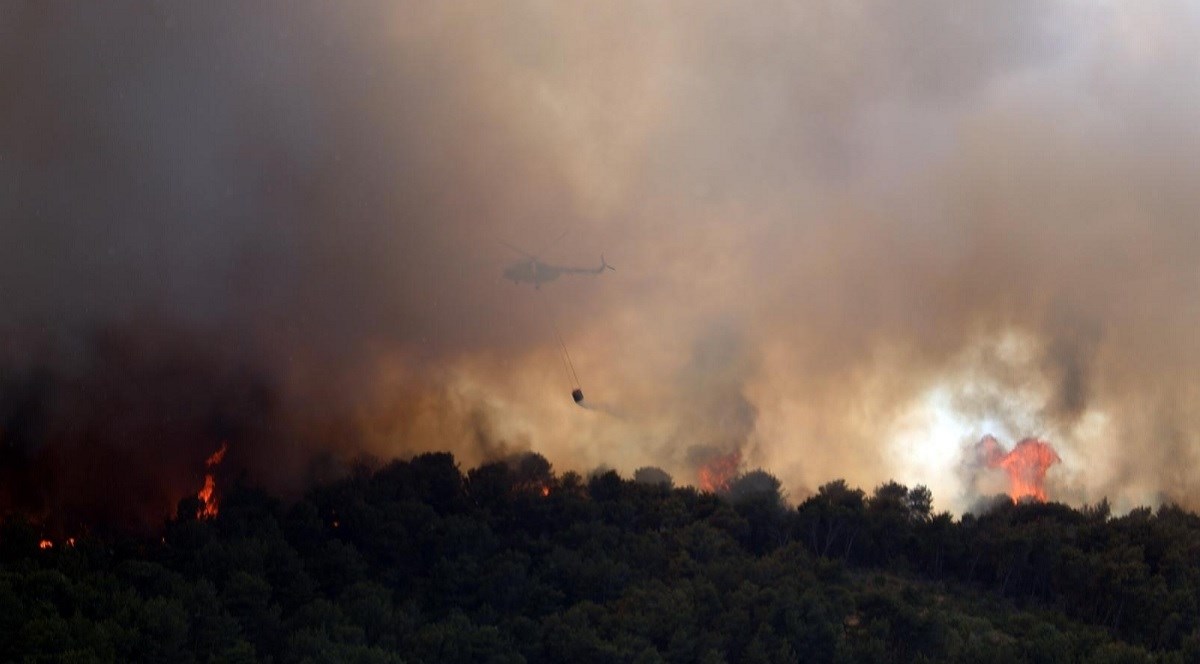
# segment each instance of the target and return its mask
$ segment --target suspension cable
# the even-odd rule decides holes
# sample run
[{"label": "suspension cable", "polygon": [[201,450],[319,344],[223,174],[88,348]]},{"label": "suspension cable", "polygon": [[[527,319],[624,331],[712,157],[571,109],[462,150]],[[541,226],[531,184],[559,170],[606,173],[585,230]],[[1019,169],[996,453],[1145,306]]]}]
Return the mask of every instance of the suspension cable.
[{"label": "suspension cable", "polygon": [[545,304],[547,316],[554,334],[562,353],[560,359],[564,360],[564,365],[573,388],[581,388],[577,373],[570,356],[569,352],[557,325],[549,301],[543,296],[543,300]]}]

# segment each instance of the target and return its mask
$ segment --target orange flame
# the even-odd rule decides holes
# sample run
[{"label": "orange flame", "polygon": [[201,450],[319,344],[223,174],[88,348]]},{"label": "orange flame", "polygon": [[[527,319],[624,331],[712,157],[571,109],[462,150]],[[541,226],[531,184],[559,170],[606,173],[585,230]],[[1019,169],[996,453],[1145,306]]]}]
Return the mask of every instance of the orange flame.
[{"label": "orange flame", "polygon": [[543,497],[547,497],[551,494],[551,490],[549,486],[542,486],[541,489],[541,494]]},{"label": "orange flame", "polygon": [[736,475],[741,462],[740,451],[736,450],[728,454],[712,458],[698,470],[700,489],[705,492],[716,493],[727,492],[733,479]]},{"label": "orange flame", "polygon": [[221,463],[227,451],[227,442],[223,441],[220,448],[209,457],[206,461],[206,467],[212,468]]},{"label": "orange flame", "polygon": [[994,437],[987,435],[977,444],[977,449],[989,468],[1001,468],[1007,473],[1010,487],[1009,495],[1015,501],[1025,498],[1031,498],[1044,503],[1047,497],[1043,484],[1047,470],[1054,464],[1062,461],[1049,443],[1032,438],[1027,438],[1017,443],[1011,451],[1005,453]]},{"label": "orange flame", "polygon": [[54,545],[52,541],[44,539],[39,542],[39,548],[44,550],[53,548]]},{"label": "orange flame", "polygon": [[198,492],[197,496],[202,502],[202,506],[198,511],[197,516],[201,518],[212,518],[218,514],[218,501],[214,494],[215,490],[215,480],[211,470],[222,462],[227,450],[227,442],[223,441],[219,449],[206,460],[206,468],[210,471],[206,474],[203,488]]}]

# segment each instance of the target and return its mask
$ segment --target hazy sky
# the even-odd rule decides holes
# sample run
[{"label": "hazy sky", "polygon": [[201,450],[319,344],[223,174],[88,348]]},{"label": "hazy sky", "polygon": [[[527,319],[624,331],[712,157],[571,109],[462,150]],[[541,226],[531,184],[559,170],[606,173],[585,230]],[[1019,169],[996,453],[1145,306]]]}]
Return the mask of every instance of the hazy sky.
[{"label": "hazy sky", "polygon": [[[838,476],[869,489],[890,478],[932,487],[938,507],[960,511],[969,501],[960,452],[988,432],[1008,444],[1031,435],[1051,441],[1064,461],[1049,472],[1050,496],[1078,504],[1109,496],[1118,507],[1169,500],[1199,505],[1200,247],[1200,11],[1190,2],[765,2],[242,3],[0,4],[0,289],[8,375],[30,364],[29,337],[88,338],[94,329],[133,329],[149,337],[188,338],[180,352],[253,365],[305,449],[365,450],[382,457],[450,447],[468,465],[508,450],[536,449],[561,470],[659,465],[687,484],[706,455],[741,449],[746,464],[776,473],[795,499]],[[617,272],[565,278],[536,290],[500,278],[517,256],[500,242],[536,249],[567,231],[541,258],[557,264],[595,266],[602,252]],[[101,405],[114,394],[77,377],[97,369],[92,342],[52,342],[37,358],[71,379],[76,400]],[[593,411],[573,404],[550,319],[557,320]],[[202,440],[188,464],[216,448]],[[236,384],[235,371],[204,385]],[[8,397],[8,428],[21,407]]]}]

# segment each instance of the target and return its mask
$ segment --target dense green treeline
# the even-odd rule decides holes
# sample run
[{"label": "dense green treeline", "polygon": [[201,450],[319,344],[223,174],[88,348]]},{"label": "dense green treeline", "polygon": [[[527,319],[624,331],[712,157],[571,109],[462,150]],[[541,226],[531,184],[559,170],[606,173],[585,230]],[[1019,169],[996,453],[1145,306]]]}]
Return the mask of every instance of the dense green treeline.
[{"label": "dense green treeline", "polygon": [[[888,483],[867,494],[838,481],[793,508],[784,502],[776,479],[759,470],[740,477],[724,497],[604,473],[587,479],[573,473],[554,474],[545,459],[535,454],[462,472],[450,454],[426,454],[313,489],[290,505],[247,487],[227,491],[216,519],[196,519],[198,501],[187,499],[161,535],[152,538],[84,537],[43,551],[37,527],[14,516],[0,527],[0,661],[297,662],[1075,662],[1200,662],[1200,517],[1171,506],[1111,517],[1106,504],[1080,510],[1057,504],[1019,504],[999,499],[982,516],[934,514],[928,490]],[[639,479],[664,479],[662,472],[638,472]]]}]

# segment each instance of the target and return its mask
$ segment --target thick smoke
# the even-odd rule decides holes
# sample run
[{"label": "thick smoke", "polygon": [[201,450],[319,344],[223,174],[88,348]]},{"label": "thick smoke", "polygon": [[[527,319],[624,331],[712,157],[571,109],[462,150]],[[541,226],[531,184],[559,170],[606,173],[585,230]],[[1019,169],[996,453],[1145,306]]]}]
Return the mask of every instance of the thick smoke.
[{"label": "thick smoke", "polygon": [[252,366],[221,357],[213,345],[190,336],[186,330],[143,327],[136,329],[97,328],[88,337],[53,340],[41,335],[25,344],[20,355],[8,353],[3,357],[4,379],[0,386],[0,509],[17,509],[46,521],[51,527],[73,529],[109,525],[154,527],[172,513],[179,498],[199,491],[206,468],[204,460],[226,443],[233,473],[221,472],[223,479],[233,479],[238,471],[248,471],[280,492],[295,490],[309,479],[308,469],[294,461],[312,458],[301,433],[287,429],[275,391]]},{"label": "thick smoke", "polygon": [[[222,436],[230,437],[230,466],[272,486],[303,482],[314,460],[452,448],[467,465],[532,448],[560,468],[660,466],[684,484],[705,455],[734,452],[781,477],[793,496],[838,476],[868,487],[889,479],[931,485],[941,507],[956,508],[958,449],[996,424],[1004,440],[1049,439],[1064,459],[1046,478],[1051,500],[1200,503],[1200,478],[1188,471],[1198,448],[1199,198],[1192,174],[1200,153],[1199,20],[1190,3],[928,2],[907,5],[869,0],[849,3],[461,3],[121,4],[6,3],[0,18],[0,246],[2,439],[6,491],[34,503],[48,473],[63,488],[102,448],[192,481]],[[500,279],[513,255],[500,240],[533,249],[571,230],[542,260],[592,266],[602,251],[618,272],[563,278],[536,291]],[[620,419],[573,405],[549,319],[559,325],[588,398],[622,413]],[[106,334],[135,340],[121,353],[105,349]],[[904,422],[954,422],[905,436]],[[255,458],[287,457],[280,479]],[[53,453],[41,475],[20,469]],[[164,491],[129,480],[137,495]]]}]

